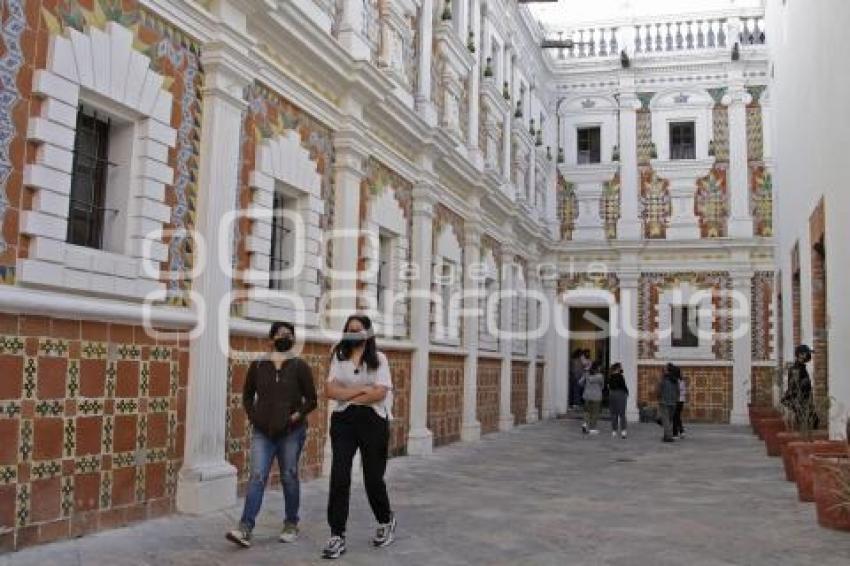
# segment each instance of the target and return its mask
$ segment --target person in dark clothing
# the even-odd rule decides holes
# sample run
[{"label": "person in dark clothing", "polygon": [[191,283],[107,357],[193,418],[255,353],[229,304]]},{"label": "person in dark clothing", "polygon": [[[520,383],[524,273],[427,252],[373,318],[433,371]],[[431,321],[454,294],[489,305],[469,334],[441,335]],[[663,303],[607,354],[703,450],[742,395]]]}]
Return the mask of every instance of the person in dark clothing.
[{"label": "person in dark clothing", "polygon": [[811,361],[813,351],[808,345],[800,345],[795,350],[795,361],[789,371],[787,388],[781,402],[794,413],[795,424],[798,429],[806,427],[810,430],[816,429],[819,424],[819,418],[815,409],[813,401],[811,379],[806,365]]},{"label": "person in dark clothing", "polygon": [[345,323],[342,339],[333,350],[326,389],[328,397],[336,401],[331,419],[330,432],[332,455],[330,485],[327,513],[331,536],[322,552],[323,559],[339,559],[346,551],[346,528],[349,510],[352,464],[355,453],[359,450],[361,455],[365,488],[370,506],[379,524],[371,543],[376,547],[386,547],[392,543],[397,522],[391,507],[384,478],[388,458],[389,438],[389,421],[392,417],[393,387],[388,360],[385,354],[377,350],[371,319],[362,315],[352,315]]},{"label": "person in dark clothing", "polygon": [[294,542],[298,536],[300,497],[299,462],[307,431],[307,417],[317,406],[317,395],[310,366],[302,359],[290,353],[295,341],[295,327],[288,322],[275,322],[269,331],[270,353],[261,359],[252,362],[248,370],[243,391],[243,406],[253,429],[251,449],[251,472],[243,511],[238,528],[227,533],[227,539],[243,547],[249,547],[256,517],[261,507],[265,489],[273,461],[277,457],[285,503],[284,526],[279,539],[283,542]]},{"label": "person in dark clothing", "polygon": [[659,405],[659,410],[664,431],[662,442],[673,442],[672,427],[672,421],[676,406],[679,399],[679,381],[681,374],[679,368],[669,362],[665,367],[658,387]]},{"label": "person in dark clothing", "polygon": [[627,437],[627,430],[626,409],[629,392],[627,385],[624,378],[622,364],[616,363],[611,367],[608,386],[609,394],[609,406],[612,422],[612,436],[616,437],[618,433],[623,440]]},{"label": "person in dark clothing", "polygon": [[673,417],[673,438],[680,439],[685,437],[685,432],[683,426],[682,416],[687,397],[687,386],[686,381],[679,370],[678,384],[679,388],[679,397],[675,409]]},{"label": "person in dark clothing", "polygon": [[581,395],[578,383],[584,373],[583,354],[582,350],[576,349],[572,354],[570,361],[569,388],[569,407],[576,407],[579,405]]}]

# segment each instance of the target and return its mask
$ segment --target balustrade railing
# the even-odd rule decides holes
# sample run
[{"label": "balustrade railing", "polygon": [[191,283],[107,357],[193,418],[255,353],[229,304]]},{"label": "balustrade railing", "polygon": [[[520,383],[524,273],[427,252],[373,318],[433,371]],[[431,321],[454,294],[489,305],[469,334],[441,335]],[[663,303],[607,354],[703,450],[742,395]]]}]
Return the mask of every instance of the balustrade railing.
[{"label": "balustrade railing", "polygon": [[552,38],[561,40],[570,39],[575,43],[572,48],[555,49],[555,59],[617,57],[628,42],[633,42],[635,54],[654,54],[729,48],[737,41],[743,47],[765,44],[766,39],[764,15],[760,12],[682,17],[631,22],[627,24],[615,24],[594,25],[555,34]]}]

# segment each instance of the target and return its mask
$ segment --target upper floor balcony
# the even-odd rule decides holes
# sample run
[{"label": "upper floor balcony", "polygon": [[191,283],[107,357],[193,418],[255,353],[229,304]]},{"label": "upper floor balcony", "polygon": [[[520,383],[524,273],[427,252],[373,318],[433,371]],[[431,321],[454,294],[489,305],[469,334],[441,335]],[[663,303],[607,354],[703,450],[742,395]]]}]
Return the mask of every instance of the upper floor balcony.
[{"label": "upper floor balcony", "polygon": [[743,49],[755,49],[766,44],[766,35],[764,11],[761,7],[723,11],[634,18],[622,22],[613,21],[585,24],[581,26],[548,33],[547,39],[573,42],[573,47],[553,49],[550,54],[555,62],[573,62],[578,59],[599,60],[618,58],[624,50],[630,56],[659,56],[732,49],[736,43]]}]

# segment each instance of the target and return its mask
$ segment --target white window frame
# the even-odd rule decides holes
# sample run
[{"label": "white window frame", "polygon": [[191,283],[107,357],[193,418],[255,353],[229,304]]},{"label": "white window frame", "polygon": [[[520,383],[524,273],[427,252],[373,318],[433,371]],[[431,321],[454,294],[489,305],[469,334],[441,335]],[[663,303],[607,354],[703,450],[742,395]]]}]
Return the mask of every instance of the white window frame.
[{"label": "white window frame", "polygon": [[710,140],[713,138],[713,119],[712,114],[715,103],[713,98],[704,90],[684,89],[665,91],[655,96],[650,103],[652,126],[652,141],[655,143],[659,162],[670,162],[670,124],[680,122],[694,122],[695,130],[695,160],[672,160],[677,163],[688,163],[711,160],[708,154]]},{"label": "white window frame", "polygon": [[[252,192],[252,202],[247,214],[253,221],[253,230],[246,242],[247,250],[250,255],[250,268],[244,280],[252,288],[243,313],[246,318],[265,321],[276,320],[288,320],[314,328],[319,325],[319,300],[321,293],[319,282],[323,253],[320,219],[325,205],[321,195],[322,179],[308,150],[303,147],[298,132],[290,130],[276,137],[264,140],[258,145],[256,165],[249,182]],[[271,274],[270,270],[274,191],[281,191],[297,203],[292,215],[296,228],[294,236],[296,240],[293,270],[296,274],[289,290],[281,291],[270,289]]]},{"label": "white window frame", "polygon": [[[684,284],[678,287],[664,290],[660,295],[656,310],[656,316],[658,332],[658,349],[656,355],[656,359],[673,360],[714,360],[713,341],[714,337],[713,322],[715,314],[712,298],[712,288],[699,289],[689,284]],[[672,309],[679,306],[687,306],[697,309],[698,347],[676,347],[672,345],[673,330]]]},{"label": "white window frame", "polygon": [[[18,279],[21,284],[138,300],[150,297],[164,298],[165,284],[160,281],[160,264],[168,259],[168,249],[163,240],[163,227],[170,220],[171,209],[165,202],[165,186],[174,183],[174,170],[168,163],[168,152],[176,143],[176,130],[171,127],[172,94],[161,87],[165,78],[150,69],[150,59],[133,48],[133,32],[117,23],[108,21],[104,30],[93,27],[82,33],[74,29],[51,37],[47,67],[36,71],[33,77],[33,93],[43,99],[41,114],[29,120],[27,140],[38,145],[36,161],[24,168],[24,184],[34,192],[32,209],[21,213],[20,232],[30,238],[29,256],[18,263]],[[91,108],[120,118],[133,124],[132,148],[126,180],[125,232],[109,245],[118,252],[72,245],[66,242],[77,113],[81,101]],[[123,202],[120,194],[106,195],[107,203],[110,198]]]}]

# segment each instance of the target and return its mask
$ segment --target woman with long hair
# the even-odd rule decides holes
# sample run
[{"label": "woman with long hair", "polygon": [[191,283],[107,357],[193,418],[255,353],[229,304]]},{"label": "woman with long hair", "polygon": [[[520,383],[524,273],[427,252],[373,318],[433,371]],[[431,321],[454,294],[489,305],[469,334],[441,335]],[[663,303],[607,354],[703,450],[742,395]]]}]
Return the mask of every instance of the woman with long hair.
[{"label": "woman with long hair", "polygon": [[389,449],[389,421],[391,414],[393,387],[387,357],[377,349],[371,320],[365,315],[351,315],[345,323],[342,339],[333,348],[326,391],[328,397],[336,402],[331,418],[330,433],[332,460],[328,506],[328,520],[332,533],[321,555],[328,559],[340,558],[346,551],[346,527],[349,511],[352,464],[355,453],[360,449],[367,499],[379,524],[372,544],[376,547],[385,547],[393,542],[396,520],[391,508],[384,479]]}]

